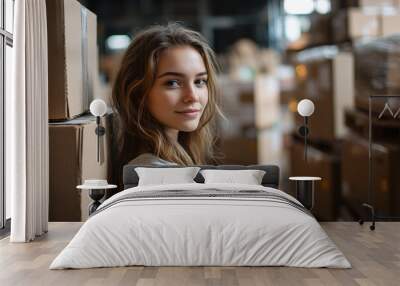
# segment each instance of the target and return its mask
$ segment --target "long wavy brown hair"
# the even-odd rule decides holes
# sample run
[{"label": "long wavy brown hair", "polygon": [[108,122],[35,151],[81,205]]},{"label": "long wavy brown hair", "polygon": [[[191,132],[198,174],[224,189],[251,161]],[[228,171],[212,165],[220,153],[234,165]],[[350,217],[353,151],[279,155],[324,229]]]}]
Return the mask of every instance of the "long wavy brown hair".
[{"label": "long wavy brown hair", "polygon": [[[141,153],[148,152],[168,161],[174,162],[180,165],[206,164],[215,157],[213,147],[214,143],[214,124],[211,124],[216,113],[221,114],[216,101],[217,94],[216,81],[216,74],[219,70],[215,54],[201,34],[195,31],[186,28],[175,22],[164,26],[160,25],[151,26],[137,34],[124,55],[114,86],[112,95],[113,107],[118,119],[118,129],[119,159],[120,167]],[[192,132],[179,132],[178,143],[169,140],[165,132],[165,127],[150,114],[147,107],[147,98],[156,78],[156,72],[161,52],[173,46],[190,46],[197,50],[203,59],[208,75],[207,85],[208,89],[208,102],[200,119],[198,128]]]}]

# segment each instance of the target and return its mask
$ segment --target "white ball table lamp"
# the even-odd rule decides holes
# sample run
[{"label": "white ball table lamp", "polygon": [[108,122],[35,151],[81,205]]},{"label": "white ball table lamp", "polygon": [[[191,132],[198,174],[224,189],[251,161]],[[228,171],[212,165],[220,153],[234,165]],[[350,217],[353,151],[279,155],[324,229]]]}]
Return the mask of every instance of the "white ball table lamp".
[{"label": "white ball table lamp", "polygon": [[[309,210],[313,209],[315,199],[314,196],[314,185],[316,181],[320,181],[321,179],[320,177],[301,176],[291,177],[288,179],[296,183],[296,198]],[[299,102],[297,109],[298,113],[304,118],[304,125],[300,127],[298,131],[303,138],[304,136],[304,158],[307,163],[307,138],[309,134],[308,122],[308,118],[314,113],[315,109],[314,103],[308,99],[304,99]]]},{"label": "white ball table lamp", "polygon": [[297,107],[297,110],[300,115],[304,118],[304,125],[299,128],[299,131],[300,135],[304,137],[304,158],[307,163],[307,138],[309,134],[308,122],[308,118],[314,113],[315,108],[314,104],[311,100],[307,99],[302,99],[299,103]]},{"label": "white ball table lamp", "polygon": [[[101,204],[100,200],[101,201],[105,195],[107,189],[112,189],[118,187],[115,185],[107,184],[107,180],[99,179],[88,179],[90,180],[85,180],[83,185],[78,185],[76,188],[89,191],[89,197],[93,200],[89,207],[89,215],[93,214]],[[106,131],[104,127],[102,126],[100,121],[101,117],[105,115],[107,111],[107,105],[103,100],[99,99],[94,99],[91,103],[89,108],[92,115],[96,116],[96,122],[97,126],[95,130],[97,137],[97,162],[101,163],[100,162],[100,136],[104,135]]]},{"label": "white ball table lamp", "polygon": [[107,106],[106,104],[103,100],[99,99],[96,99],[91,102],[90,107],[90,113],[96,117],[96,122],[97,126],[95,132],[97,136],[97,162],[100,162],[100,136],[103,136],[105,133],[105,128],[101,125],[100,118],[106,114],[107,110]]}]

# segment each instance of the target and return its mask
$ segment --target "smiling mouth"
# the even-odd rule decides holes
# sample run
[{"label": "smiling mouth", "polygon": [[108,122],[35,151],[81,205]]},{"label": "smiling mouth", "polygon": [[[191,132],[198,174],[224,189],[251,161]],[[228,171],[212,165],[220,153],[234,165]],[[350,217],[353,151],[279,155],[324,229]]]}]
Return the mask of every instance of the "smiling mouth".
[{"label": "smiling mouth", "polygon": [[196,117],[200,112],[200,110],[198,109],[187,109],[189,110],[177,111],[175,112],[181,115],[192,117]]}]

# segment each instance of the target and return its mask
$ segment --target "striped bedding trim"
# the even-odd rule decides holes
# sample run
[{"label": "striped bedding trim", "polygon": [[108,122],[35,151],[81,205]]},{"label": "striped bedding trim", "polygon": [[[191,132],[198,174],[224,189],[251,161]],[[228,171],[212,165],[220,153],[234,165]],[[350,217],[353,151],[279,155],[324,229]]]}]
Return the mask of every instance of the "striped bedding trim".
[{"label": "striped bedding trim", "polygon": [[288,205],[308,215],[312,216],[312,214],[302,205],[283,196],[281,196],[275,193],[271,193],[267,191],[254,190],[224,191],[213,189],[204,189],[202,190],[173,190],[133,192],[122,196],[114,201],[100,206],[91,216],[91,217],[111,207],[127,201],[140,201],[157,199],[170,200],[170,199],[179,200],[202,199],[209,200],[214,198],[217,199],[222,199],[227,198],[237,200],[246,200],[257,199],[257,201],[263,201],[261,200]]}]

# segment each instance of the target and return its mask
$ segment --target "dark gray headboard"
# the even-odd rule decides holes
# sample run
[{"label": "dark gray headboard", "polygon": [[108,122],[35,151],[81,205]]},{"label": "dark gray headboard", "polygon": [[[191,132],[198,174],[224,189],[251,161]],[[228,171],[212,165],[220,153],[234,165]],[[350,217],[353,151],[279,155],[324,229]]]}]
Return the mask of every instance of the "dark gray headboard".
[{"label": "dark gray headboard", "polygon": [[[216,166],[210,165],[201,165],[197,167],[199,167],[202,169],[223,169],[227,170],[250,169],[262,170],[267,171],[262,180],[262,185],[268,187],[279,188],[279,167],[275,165],[251,165],[247,166],[239,165],[220,165]],[[139,178],[135,170],[136,167],[140,167],[163,168],[167,167],[170,168],[179,168],[183,166],[168,165],[160,166],[129,165],[125,165],[123,169],[123,179],[124,189],[130,188],[138,185]],[[198,173],[194,180],[199,183],[204,183],[204,179],[200,173]]]}]

